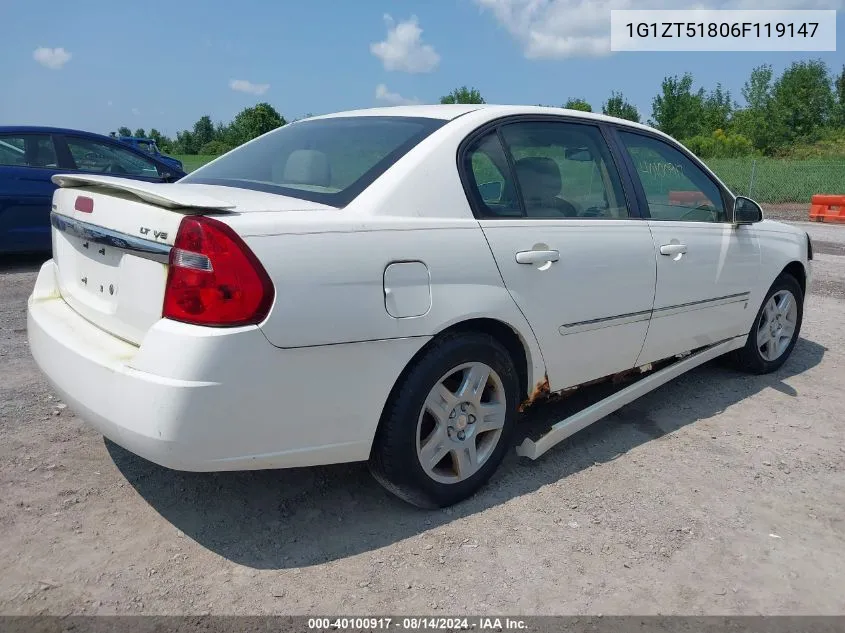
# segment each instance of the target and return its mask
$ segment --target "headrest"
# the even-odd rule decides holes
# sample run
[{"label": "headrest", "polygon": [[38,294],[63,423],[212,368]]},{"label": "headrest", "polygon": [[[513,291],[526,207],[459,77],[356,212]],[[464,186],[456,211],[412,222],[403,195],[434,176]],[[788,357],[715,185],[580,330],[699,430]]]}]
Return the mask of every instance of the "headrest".
[{"label": "headrest", "polygon": [[285,164],[282,181],[286,183],[302,184],[328,187],[331,182],[331,171],[327,156],[322,151],[301,149],[292,151]]},{"label": "headrest", "polygon": [[536,198],[545,199],[557,196],[561,193],[562,181],[559,167],[553,159],[546,157],[526,157],[515,161],[516,172],[524,198]]}]

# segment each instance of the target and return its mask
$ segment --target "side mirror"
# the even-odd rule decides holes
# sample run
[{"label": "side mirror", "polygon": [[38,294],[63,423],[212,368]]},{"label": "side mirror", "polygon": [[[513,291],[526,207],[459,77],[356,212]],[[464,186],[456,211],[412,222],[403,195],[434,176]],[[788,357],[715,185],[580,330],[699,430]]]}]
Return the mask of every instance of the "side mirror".
[{"label": "side mirror", "polygon": [[503,183],[498,181],[489,182],[479,185],[478,189],[483,201],[497,201],[501,198],[503,187]]},{"label": "side mirror", "polygon": [[734,223],[738,225],[752,224],[763,220],[763,211],[759,204],[752,200],[746,197],[738,196],[735,201],[734,210]]}]

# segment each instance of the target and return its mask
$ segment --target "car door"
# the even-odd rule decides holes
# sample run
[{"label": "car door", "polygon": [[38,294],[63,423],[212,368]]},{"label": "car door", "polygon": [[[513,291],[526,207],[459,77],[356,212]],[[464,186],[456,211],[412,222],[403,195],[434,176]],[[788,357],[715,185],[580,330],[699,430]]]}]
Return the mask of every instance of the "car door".
[{"label": "car door", "polygon": [[656,252],[657,278],[654,311],[646,340],[638,364],[644,364],[744,334],[749,312],[758,307],[749,305],[749,298],[758,278],[760,262],[760,249],[754,227],[749,225],[734,226],[732,219],[731,197],[701,164],[675,144],[654,135],[619,129],[619,139],[628,157],[627,164],[634,177],[642,208],[646,209]]},{"label": "car door", "polygon": [[654,248],[647,223],[631,213],[616,164],[599,126],[557,118],[509,120],[478,132],[466,142],[460,158],[466,191],[508,290],[530,324],[540,344],[547,369],[550,389],[557,390],[632,368],[644,343],[654,297],[655,275]]},{"label": "car door", "polygon": [[158,165],[141,154],[119,144],[81,136],[65,135],[63,139],[74,163],[74,168],[80,171],[105,175],[109,175],[153,182],[161,182],[163,174]]},{"label": "car door", "polygon": [[52,195],[55,187],[49,178],[58,171],[58,160],[53,138],[50,134],[9,133],[0,135],[0,252],[50,251],[51,245],[50,215]]}]

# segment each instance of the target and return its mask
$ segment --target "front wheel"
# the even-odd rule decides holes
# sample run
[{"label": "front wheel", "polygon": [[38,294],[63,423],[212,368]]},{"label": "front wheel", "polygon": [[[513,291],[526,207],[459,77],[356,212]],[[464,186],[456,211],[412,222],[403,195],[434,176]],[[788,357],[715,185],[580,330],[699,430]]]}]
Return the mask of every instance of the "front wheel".
[{"label": "front wheel", "polygon": [[515,419],[519,382],[515,366],[505,348],[489,335],[478,333],[448,334],[434,343],[397,386],[385,408],[369,461],[371,473],[384,487],[404,500],[421,507],[445,507],[469,497],[488,481],[503,458],[511,439]]},{"label": "front wheel", "polygon": [[797,341],[802,323],[804,294],[798,281],[791,275],[784,273],[774,282],[766,296],[753,324],[745,346],[733,353],[731,360],[739,369],[756,374],[763,374],[775,371],[781,367],[790,355]]}]

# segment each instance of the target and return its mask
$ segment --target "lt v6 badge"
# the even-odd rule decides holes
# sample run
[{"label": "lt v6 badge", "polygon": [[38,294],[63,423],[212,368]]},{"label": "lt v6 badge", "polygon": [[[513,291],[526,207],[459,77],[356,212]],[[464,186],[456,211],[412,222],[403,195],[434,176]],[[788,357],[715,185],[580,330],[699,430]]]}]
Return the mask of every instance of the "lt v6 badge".
[{"label": "lt v6 badge", "polygon": [[155,239],[166,240],[168,235],[169,234],[165,231],[152,230],[147,227],[140,227],[140,234],[147,236],[151,231]]}]

